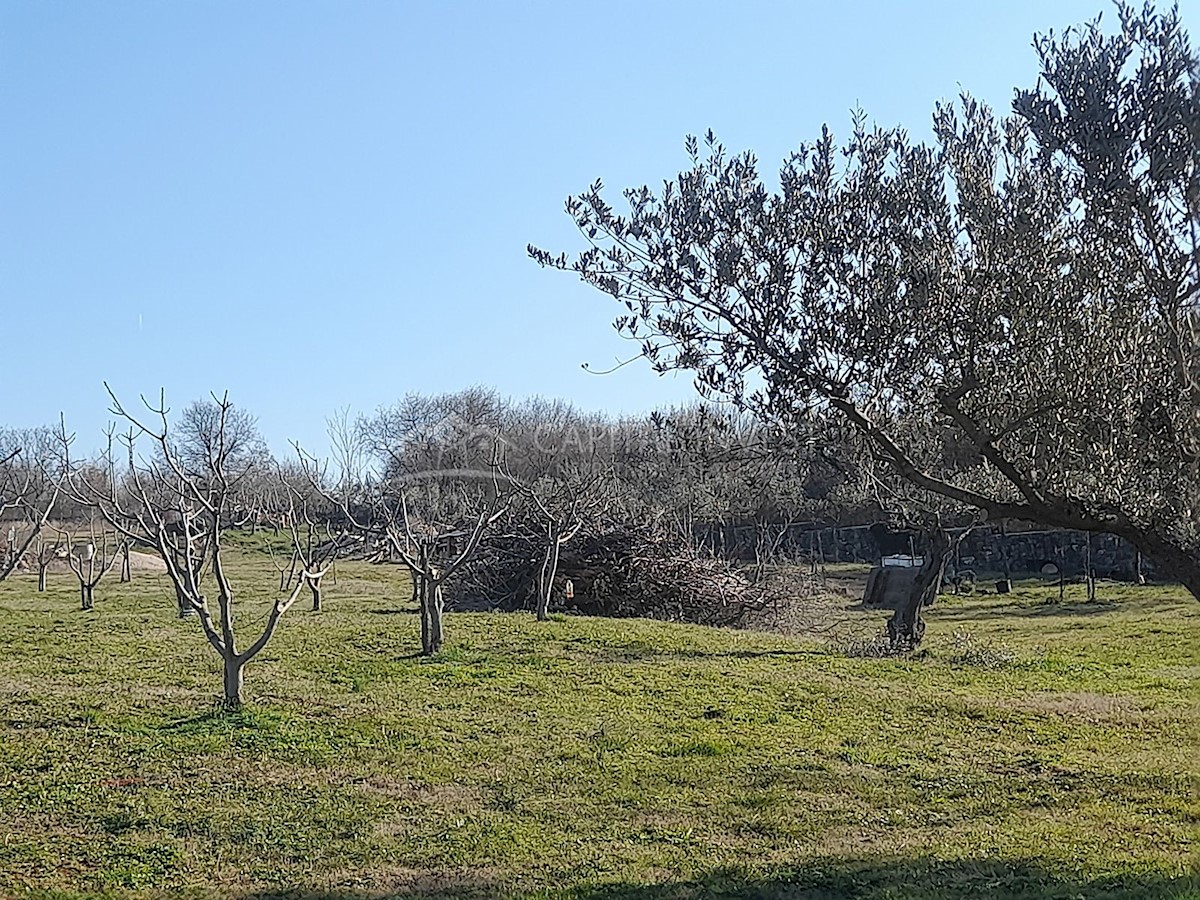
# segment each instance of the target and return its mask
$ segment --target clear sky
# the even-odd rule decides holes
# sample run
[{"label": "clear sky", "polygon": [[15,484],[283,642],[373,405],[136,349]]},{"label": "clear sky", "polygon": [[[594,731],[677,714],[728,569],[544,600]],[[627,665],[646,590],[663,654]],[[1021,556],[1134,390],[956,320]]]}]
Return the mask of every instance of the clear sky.
[{"label": "clear sky", "polygon": [[[439,392],[487,382],[506,395],[560,395],[584,407],[633,412],[694,397],[688,378],[657,378],[641,363],[604,377],[585,373],[580,363],[603,367],[632,351],[610,328],[614,303],[565,274],[541,270],[524,255],[527,243],[569,252],[581,246],[561,204],[599,176],[612,188],[660,182],[686,164],[683,136],[712,128],[731,150],[754,149],[768,174],[797,143],[813,139],[825,121],[844,134],[856,103],[875,121],[927,135],[933,103],[966,89],[999,108],[1037,76],[1031,34],[1116,13],[1104,0],[824,2],[390,2],[85,2],[3,0],[0,11],[0,424],[50,424],[62,410],[84,449],[97,445],[107,409],[102,379],[128,399],[164,388],[174,406],[222,389],[254,413],[277,452],[293,438],[323,450],[325,417],[340,406],[367,412],[410,391]],[[1200,0],[1183,0],[1184,24],[1200,28]]]}]

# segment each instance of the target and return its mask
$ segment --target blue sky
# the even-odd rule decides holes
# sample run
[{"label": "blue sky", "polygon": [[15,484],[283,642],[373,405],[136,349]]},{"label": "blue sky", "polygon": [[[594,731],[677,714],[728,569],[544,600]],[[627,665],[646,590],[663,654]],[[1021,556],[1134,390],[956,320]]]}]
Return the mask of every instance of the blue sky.
[{"label": "blue sky", "polygon": [[[754,149],[766,172],[827,121],[842,135],[856,103],[875,121],[927,135],[933,103],[965,89],[1001,108],[1037,75],[1031,35],[1115,12],[1101,0],[963,2],[456,2],[6,2],[0,4],[0,380],[0,422],[16,426],[50,423],[63,411],[84,449],[97,445],[106,416],[105,378],[126,400],[164,388],[174,408],[217,389],[252,411],[278,452],[293,438],[322,451],[325,417],[339,406],[367,412],[410,391],[438,392],[486,382],[505,394],[563,396],[583,407],[633,412],[694,397],[688,378],[658,378],[640,363],[603,378],[582,371],[581,362],[602,368],[632,351],[610,328],[614,304],[565,274],[543,271],[525,257],[526,244],[573,251],[580,243],[561,205],[599,176],[612,188],[660,182],[684,165],[683,136],[712,128],[731,150]],[[1200,0],[1179,5],[1189,26]]]}]

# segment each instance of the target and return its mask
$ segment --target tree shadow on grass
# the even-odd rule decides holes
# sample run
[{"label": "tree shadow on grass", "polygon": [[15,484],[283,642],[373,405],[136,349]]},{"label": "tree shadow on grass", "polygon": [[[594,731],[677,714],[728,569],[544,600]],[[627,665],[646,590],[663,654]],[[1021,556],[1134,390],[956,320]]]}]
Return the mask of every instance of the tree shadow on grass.
[{"label": "tree shadow on grass", "polygon": [[939,607],[935,605],[927,615],[931,620],[968,622],[1001,619],[1072,617],[1084,617],[1100,615],[1131,608],[1126,604],[1098,600],[1091,602],[1072,602],[1064,603],[1050,602],[1025,605],[1019,604],[989,605],[985,607]]},{"label": "tree shadow on grass", "polygon": [[260,730],[264,728],[277,726],[283,714],[265,706],[230,709],[223,707],[219,702],[215,702],[203,712],[153,726],[154,730],[164,733],[205,733],[213,731]]},{"label": "tree shadow on grass", "polygon": [[814,861],[773,877],[754,877],[736,870],[717,870],[697,879],[649,885],[612,882],[607,884],[534,892],[433,874],[387,890],[290,890],[244,894],[244,900],[383,900],[387,898],[419,898],[423,900],[471,900],[487,898],[518,900],[558,897],[567,900],[704,900],[718,898],[754,900],[944,900],[961,896],[1006,900],[1195,900],[1200,897],[1200,879],[1194,875],[1175,878],[1145,875],[1086,879],[1066,878],[1052,873],[1034,860],[883,860],[834,858]]},{"label": "tree shadow on grass", "polygon": [[647,647],[597,646],[577,651],[576,659],[588,662],[621,664],[658,660],[701,660],[705,659],[720,660],[803,657],[828,656],[828,651],[815,647],[810,650],[770,650],[756,651],[746,650],[712,651],[693,649],[681,649],[675,650]]},{"label": "tree shadow on grass", "polygon": [[826,656],[828,651],[817,645],[789,648],[711,650],[691,647],[671,648],[639,642],[625,644],[593,640],[583,636],[566,638],[562,645],[572,657],[599,662],[631,662],[656,659],[746,659]]},{"label": "tree shadow on grass", "polygon": [[683,658],[721,658],[744,659],[769,658],[775,657],[822,656],[828,655],[827,651],[822,648],[815,646],[811,648],[795,649],[750,650],[711,651],[695,650],[683,650],[673,654]]},{"label": "tree shadow on grass", "polygon": [[165,733],[185,733],[209,730],[213,725],[227,728],[250,723],[244,723],[244,718],[240,712],[234,712],[222,709],[219,705],[215,704],[210,708],[197,714],[170,721],[153,727],[157,731]]}]

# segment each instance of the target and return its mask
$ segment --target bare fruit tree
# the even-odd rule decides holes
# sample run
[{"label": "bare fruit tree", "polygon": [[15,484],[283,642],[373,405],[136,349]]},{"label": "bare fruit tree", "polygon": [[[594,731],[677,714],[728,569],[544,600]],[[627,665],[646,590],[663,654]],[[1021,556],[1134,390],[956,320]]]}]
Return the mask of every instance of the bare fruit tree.
[{"label": "bare fruit tree", "polygon": [[611,472],[582,469],[568,462],[547,470],[526,484],[512,479],[508,482],[526,499],[527,508],[543,529],[542,561],[538,570],[535,599],[535,610],[538,621],[547,621],[562,549],[610,502]]},{"label": "bare fruit tree", "polygon": [[512,510],[518,531],[534,541],[540,556],[530,591],[538,621],[548,620],[562,550],[586,525],[594,524],[602,512],[611,510],[616,487],[608,423],[601,418],[581,413],[568,403],[535,398],[505,410],[503,435],[504,455],[500,470],[519,501]]},{"label": "bare fruit tree", "polygon": [[[479,548],[485,532],[507,512],[501,492],[495,440],[493,436],[490,472],[458,470],[404,473],[398,470],[382,478],[354,483],[339,474],[335,489],[328,486],[324,466],[297,448],[313,487],[338,509],[349,530],[382,550],[381,558],[397,558],[407,567],[412,581],[413,599],[418,604],[422,655],[429,656],[441,651],[444,643],[445,584],[469,562]],[[402,459],[393,452],[390,462],[398,466]]]},{"label": "bare fruit tree", "polygon": [[[311,611],[321,612],[323,580],[333,570],[339,555],[355,543],[346,523],[342,520],[336,529],[329,520],[336,507],[326,504],[324,510],[313,509],[325,500],[317,492],[305,491],[298,480],[285,477],[281,471],[280,485],[288,500],[286,519],[291,534],[293,549],[287,581],[298,571],[305,573],[311,596]],[[286,582],[282,566],[275,562],[280,571],[282,591]]]},{"label": "bare fruit tree", "polygon": [[[108,529],[101,527],[97,533],[97,522],[92,518],[88,523],[86,532],[56,528],[67,548],[66,561],[69,568],[79,582],[81,609],[87,611],[94,609],[94,590],[101,580],[121,559],[119,548],[121,542],[111,541]],[[113,552],[109,553],[111,544]]]},{"label": "bare fruit tree", "polygon": [[4,553],[0,555],[0,581],[5,580],[25,559],[27,553],[39,540],[61,495],[61,469],[58,465],[58,447],[70,442],[67,436],[59,436],[47,428],[30,429],[0,429],[0,526],[5,534]]},{"label": "bare fruit tree", "polygon": [[[234,511],[246,507],[240,492],[262,461],[259,454],[238,452],[253,443],[234,439],[234,427],[243,438],[247,420],[225,395],[206,402],[201,417],[203,442],[190,442],[186,427],[181,443],[176,441],[164,397],[155,404],[143,400],[145,414],[130,412],[109,389],[112,414],[129,426],[118,442],[125,455],[124,463],[116,457],[118,447],[111,439],[103,456],[103,477],[90,477],[88,468],[74,468],[69,483],[72,496],[100,511],[106,521],[128,539],[153,547],[165,564],[180,606],[196,616],[206,639],[223,661],[223,705],[230,710],[243,706],[245,667],[272,639],[281,620],[308,581],[308,572],[303,572],[291,594],[271,600],[264,625],[247,645],[240,645],[234,630],[235,591],[223,555],[222,534],[239,523]],[[216,610],[209,604],[208,587],[216,593]],[[205,565],[209,566],[212,584],[200,576]]]},{"label": "bare fruit tree", "polygon": [[420,615],[422,654],[428,656],[441,651],[444,641],[444,585],[475,553],[485,532],[503,513],[504,509],[496,509],[493,503],[481,503],[473,523],[466,527],[461,523],[444,523],[429,519],[414,520],[408,510],[407,502],[401,496],[400,530],[393,521],[386,530],[387,541],[408,568],[412,578]]},{"label": "bare fruit tree", "polygon": [[37,592],[44,592],[47,587],[47,574],[51,564],[67,551],[65,534],[53,529],[54,541],[49,540],[46,530],[44,528],[39,534],[35,543],[34,555],[37,571]]}]

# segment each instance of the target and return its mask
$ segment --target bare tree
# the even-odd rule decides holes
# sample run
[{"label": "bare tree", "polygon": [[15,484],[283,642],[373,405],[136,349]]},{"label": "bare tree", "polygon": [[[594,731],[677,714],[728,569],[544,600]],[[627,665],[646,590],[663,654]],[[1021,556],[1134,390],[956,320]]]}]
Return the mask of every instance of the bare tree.
[{"label": "bare tree", "polygon": [[51,564],[68,550],[65,546],[66,538],[63,532],[53,529],[54,538],[53,542],[47,540],[46,530],[44,529],[39,533],[35,546],[35,558],[37,569],[37,592],[44,592],[47,587],[47,573]]},{"label": "bare tree", "polygon": [[101,580],[116,564],[120,558],[116,545],[109,554],[110,543],[108,530],[101,527],[98,534],[95,519],[90,519],[85,534],[73,530],[57,529],[67,546],[66,560],[69,568],[79,582],[81,609],[87,611],[94,608],[94,590]]},{"label": "bare tree", "polygon": [[[345,521],[336,530],[329,521],[331,509],[326,509],[323,518],[314,509],[314,501],[322,498],[302,489],[281,475],[281,483],[289,498],[287,519],[292,537],[293,551],[291,562],[291,574],[298,570],[303,572],[311,594],[313,612],[322,610],[322,586],[324,577],[333,570],[338,556],[353,543]],[[282,568],[277,565],[281,572],[281,588],[285,584]]]},{"label": "bare tree", "polygon": [[590,466],[581,467],[573,461],[566,461],[548,469],[527,483],[508,476],[508,482],[526,501],[526,507],[540,524],[543,534],[542,562],[538,570],[535,592],[535,610],[538,621],[547,621],[562,550],[598,512],[607,506],[611,487],[611,471]]},{"label": "bare tree", "polygon": [[[283,616],[294,603],[309,578],[304,571],[290,596],[274,598],[261,631],[241,650],[234,629],[235,592],[222,554],[222,533],[238,524],[233,511],[244,505],[238,492],[254,467],[240,452],[237,430],[245,420],[237,416],[227,396],[215,397],[204,419],[204,441],[196,453],[186,434],[182,443],[175,442],[164,398],[156,404],[143,401],[146,411],[142,416],[127,410],[109,389],[112,414],[129,426],[121,438],[128,461],[122,471],[111,436],[103,458],[107,478],[90,477],[86,469],[73,468],[69,489],[78,500],[94,507],[126,538],[154,547],[166,566],[180,604],[197,617],[205,638],[223,660],[223,705],[230,710],[240,708],[244,701],[244,674],[246,666],[271,640]],[[215,616],[200,575],[205,563],[210,567],[217,603]],[[137,451],[141,443],[147,444],[150,452],[143,456]]]},{"label": "bare tree", "polygon": [[379,474],[388,477],[413,477],[435,472],[469,474],[475,477],[488,474],[494,453],[495,437],[503,429],[504,403],[492,389],[477,386],[457,392],[431,396],[410,394],[393,406],[379,409],[374,415],[359,421],[356,443],[377,460]]},{"label": "bare tree", "polygon": [[364,479],[370,451],[368,436],[361,424],[351,419],[349,406],[338,409],[326,419],[326,427],[331,449],[332,461],[336,471],[336,480],[343,494],[347,487],[361,483]]},{"label": "bare tree", "polygon": [[60,437],[47,428],[18,430],[0,428],[0,523],[7,523],[8,538],[0,562],[0,581],[4,580],[21,564],[30,548],[40,537],[60,497],[62,470],[57,464],[57,447],[69,442],[70,438],[64,434]]},{"label": "bare tree", "polygon": [[118,550],[121,560],[120,580],[123,584],[132,581],[131,558],[131,541],[127,538],[121,541]]},{"label": "bare tree", "polygon": [[188,476],[203,478],[212,477],[219,465],[226,479],[244,483],[253,473],[269,471],[269,453],[254,416],[224,399],[199,399],[184,407],[172,432],[171,452]]},{"label": "bare tree", "polygon": [[496,508],[495,501],[481,503],[473,524],[466,529],[460,525],[439,523],[428,519],[414,522],[402,493],[400,522],[403,526],[403,533],[392,522],[385,530],[387,540],[408,568],[412,578],[420,615],[422,654],[428,656],[441,651],[444,641],[444,585],[474,554],[486,530],[503,514],[504,510]]},{"label": "bare tree", "polygon": [[294,545],[290,554],[285,556],[277,553],[269,541],[267,545],[268,554],[279,575],[279,582],[278,591],[281,593],[289,591],[296,574],[299,561],[299,554]]},{"label": "bare tree", "polygon": [[421,472],[401,474],[412,461],[397,449],[384,449],[392,475],[358,484],[340,478],[335,489],[329,487],[324,466],[297,447],[300,458],[308,473],[310,484],[338,508],[349,529],[384,548],[388,556],[399,558],[409,571],[420,618],[422,655],[437,654],[444,644],[444,585],[473,557],[485,533],[506,511],[501,495],[494,436],[490,460],[491,480],[482,484],[474,477],[480,473],[456,468],[448,472]]},{"label": "bare tree", "polygon": [[503,437],[505,454],[501,469],[506,482],[524,502],[514,510],[516,516],[530,519],[530,536],[541,534],[541,558],[532,592],[538,621],[547,621],[562,549],[611,502],[614,481],[609,434],[610,425],[603,417],[583,414],[568,403],[535,398],[505,409]]}]

